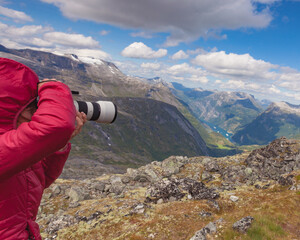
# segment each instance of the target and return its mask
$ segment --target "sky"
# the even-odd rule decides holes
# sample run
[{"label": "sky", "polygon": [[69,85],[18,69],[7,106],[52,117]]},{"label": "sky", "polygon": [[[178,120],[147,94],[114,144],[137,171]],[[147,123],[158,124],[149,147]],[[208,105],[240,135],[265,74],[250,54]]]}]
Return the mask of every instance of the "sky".
[{"label": "sky", "polygon": [[167,82],[178,82],[188,87],[224,91],[242,91],[252,94],[259,99],[268,99],[272,101],[286,101],[293,104],[300,104],[300,0],[136,0],[4,0],[0,0],[0,43],[8,48],[19,49],[27,48],[61,54],[75,54],[79,56],[105,60],[115,63],[123,73],[127,75],[148,78],[160,77]]}]

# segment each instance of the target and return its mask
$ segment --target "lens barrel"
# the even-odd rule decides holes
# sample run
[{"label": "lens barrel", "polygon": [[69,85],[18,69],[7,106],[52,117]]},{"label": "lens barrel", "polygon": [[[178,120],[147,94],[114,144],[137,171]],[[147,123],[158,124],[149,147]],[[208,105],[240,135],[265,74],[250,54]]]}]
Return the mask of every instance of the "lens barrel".
[{"label": "lens barrel", "polygon": [[74,103],[76,110],[80,112],[84,112],[87,116],[87,120],[99,122],[97,123],[113,123],[115,120],[117,116],[117,106],[113,103],[109,101],[86,102],[84,101],[74,101]]}]

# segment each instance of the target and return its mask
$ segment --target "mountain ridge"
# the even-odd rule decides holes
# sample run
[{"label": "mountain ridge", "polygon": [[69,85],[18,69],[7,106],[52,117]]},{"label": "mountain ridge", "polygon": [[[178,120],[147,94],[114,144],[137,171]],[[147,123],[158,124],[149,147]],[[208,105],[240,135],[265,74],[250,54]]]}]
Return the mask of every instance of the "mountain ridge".
[{"label": "mountain ridge", "polygon": [[286,102],[277,102],[272,104],[254,120],[250,123],[241,128],[237,133],[232,136],[232,139],[239,144],[247,145],[252,144],[267,144],[275,139],[280,137],[285,136],[289,138],[300,138],[300,105],[296,105],[290,104]]}]

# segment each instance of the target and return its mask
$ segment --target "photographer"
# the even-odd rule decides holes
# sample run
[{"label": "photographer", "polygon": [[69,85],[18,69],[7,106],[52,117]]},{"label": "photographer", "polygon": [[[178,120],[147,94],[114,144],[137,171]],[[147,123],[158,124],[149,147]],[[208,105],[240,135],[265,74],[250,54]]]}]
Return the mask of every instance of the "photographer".
[{"label": "photographer", "polygon": [[38,225],[35,221],[44,189],[50,186],[59,176],[68,157],[71,147],[69,140],[80,132],[81,128],[86,121],[86,114],[76,112],[70,90],[65,84],[52,80],[39,82],[37,75],[30,69],[23,64],[4,58],[0,58],[0,240],[14,240],[41,239]]}]

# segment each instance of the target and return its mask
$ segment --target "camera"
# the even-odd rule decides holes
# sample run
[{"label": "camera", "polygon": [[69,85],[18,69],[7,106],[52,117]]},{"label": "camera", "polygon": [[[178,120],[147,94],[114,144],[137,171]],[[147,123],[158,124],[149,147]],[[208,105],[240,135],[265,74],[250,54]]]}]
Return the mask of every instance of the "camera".
[{"label": "camera", "polygon": [[113,102],[107,101],[88,102],[82,101],[74,101],[74,103],[76,110],[80,112],[84,112],[87,116],[87,120],[99,122],[97,123],[113,123],[115,120],[117,116],[117,107]]}]

